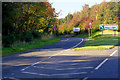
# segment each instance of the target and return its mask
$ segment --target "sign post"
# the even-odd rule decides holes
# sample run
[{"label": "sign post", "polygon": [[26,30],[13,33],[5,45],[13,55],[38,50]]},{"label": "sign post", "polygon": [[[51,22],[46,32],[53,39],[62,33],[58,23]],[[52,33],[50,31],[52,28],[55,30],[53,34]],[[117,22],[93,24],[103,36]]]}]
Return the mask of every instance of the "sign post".
[{"label": "sign post", "polygon": [[88,28],[88,34],[90,38],[90,33],[92,37],[92,25],[90,21]]},{"label": "sign post", "polygon": [[90,38],[90,28],[88,28],[88,34]]},{"label": "sign post", "polygon": [[103,23],[100,27],[100,28],[102,31],[102,37],[103,35],[103,30],[104,26]]},{"label": "sign post", "polygon": [[114,30],[114,36],[116,36],[116,30]]},{"label": "sign post", "polygon": [[114,35],[116,35],[116,30],[118,30],[118,25],[102,25],[104,24],[100,25],[99,29],[102,30],[102,37],[103,35],[103,30],[114,30],[114,32],[115,30]]},{"label": "sign post", "polygon": [[55,23],[52,29],[53,29],[53,32],[55,38],[56,36],[56,31],[57,29]]},{"label": "sign post", "polygon": [[103,28],[102,30],[102,37],[103,35]]},{"label": "sign post", "polygon": [[73,30],[73,32],[79,34],[80,30],[80,28],[78,27],[74,27]]}]

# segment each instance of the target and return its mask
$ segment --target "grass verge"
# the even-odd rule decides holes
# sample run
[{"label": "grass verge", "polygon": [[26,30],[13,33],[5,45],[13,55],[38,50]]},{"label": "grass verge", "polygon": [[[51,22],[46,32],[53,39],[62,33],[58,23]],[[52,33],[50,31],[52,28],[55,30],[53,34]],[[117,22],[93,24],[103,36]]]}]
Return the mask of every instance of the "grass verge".
[{"label": "grass verge", "polygon": [[102,32],[100,31],[99,31],[95,33],[89,38],[88,39],[85,34],[84,37],[86,37],[88,41],[86,42],[87,43],[82,46],[83,47],[78,48],[80,47],[72,49],[73,50],[104,50],[111,49],[116,45],[118,44],[118,32],[116,32],[116,36],[114,36],[114,31],[108,30],[104,30],[103,34],[104,33],[102,37]]},{"label": "grass verge", "polygon": [[113,45],[106,45],[102,46],[89,46],[78,48],[72,49],[75,50],[77,51],[78,50],[106,50],[110,49],[114,47]]},{"label": "grass verge", "polygon": [[33,42],[35,43],[26,44],[22,45],[14,46],[7,48],[2,48],[2,56],[5,56],[13,54],[20,52],[26,51],[32,49],[33,49],[47,45],[53,44],[54,43],[60,40],[60,38],[56,38],[54,39],[42,40],[38,40],[38,39]]}]

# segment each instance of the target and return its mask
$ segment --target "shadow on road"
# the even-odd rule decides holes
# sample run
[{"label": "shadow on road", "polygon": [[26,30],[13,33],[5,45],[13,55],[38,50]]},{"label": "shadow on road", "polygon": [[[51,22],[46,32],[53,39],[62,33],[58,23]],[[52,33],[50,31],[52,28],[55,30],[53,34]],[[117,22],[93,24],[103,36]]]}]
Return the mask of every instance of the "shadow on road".
[{"label": "shadow on road", "polygon": [[[65,55],[67,56],[53,56],[53,57],[48,59],[48,58],[32,56],[33,57],[22,57],[16,58],[16,62],[15,60],[11,60],[5,61],[3,59],[3,78],[6,77],[22,78],[83,78],[87,75],[91,73],[90,72],[94,70],[94,68],[98,65],[106,58],[108,57],[106,56],[83,56],[85,55],[81,56],[71,56]],[[47,75],[56,74],[67,74],[72,73],[87,72],[87,74],[83,75],[72,75],[68,76],[64,75],[63,77],[63,75],[55,76],[43,76],[37,75],[25,74],[21,74],[21,69],[25,68],[26,67],[27,67],[30,66],[32,67],[30,67],[24,71],[26,71],[40,74],[49,74]],[[35,66],[37,67],[33,67],[33,66],[30,65],[36,62],[38,62],[38,60],[43,60],[43,61],[39,63],[34,65]],[[118,58],[115,56],[108,59],[113,61]],[[117,74],[110,76],[113,77],[117,77],[115,76],[119,74]],[[60,71],[56,69],[63,69],[63,71]],[[42,79],[45,80],[50,80],[48,79]],[[15,80],[17,79],[13,79],[11,80]],[[109,65],[108,68],[109,70]],[[6,80],[8,79],[3,79]],[[108,79],[111,80],[113,79]],[[113,69],[115,69],[114,67]],[[103,78],[101,79],[103,80]],[[57,79],[53,79],[55,80]],[[63,80],[65,79],[61,79]],[[71,80],[73,79],[69,79]],[[80,80],[82,79],[78,79]]]}]

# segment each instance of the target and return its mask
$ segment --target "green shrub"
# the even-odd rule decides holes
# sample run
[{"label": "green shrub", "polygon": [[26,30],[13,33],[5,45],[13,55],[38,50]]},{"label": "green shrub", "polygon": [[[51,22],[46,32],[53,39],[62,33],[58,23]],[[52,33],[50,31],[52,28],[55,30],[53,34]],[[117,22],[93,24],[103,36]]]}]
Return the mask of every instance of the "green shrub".
[{"label": "green shrub", "polygon": [[11,35],[3,36],[2,39],[2,43],[3,47],[10,47],[16,40],[16,38],[14,34],[9,34]]},{"label": "green shrub", "polygon": [[33,39],[33,37],[32,32],[28,31],[27,31],[23,33],[25,35],[23,36],[25,41],[28,42],[32,41]]},{"label": "green shrub", "polygon": [[36,31],[32,31],[32,34],[34,38],[41,38],[41,33]]},{"label": "green shrub", "polygon": [[17,40],[20,41],[25,41],[25,40],[23,32],[19,32],[17,35]]}]

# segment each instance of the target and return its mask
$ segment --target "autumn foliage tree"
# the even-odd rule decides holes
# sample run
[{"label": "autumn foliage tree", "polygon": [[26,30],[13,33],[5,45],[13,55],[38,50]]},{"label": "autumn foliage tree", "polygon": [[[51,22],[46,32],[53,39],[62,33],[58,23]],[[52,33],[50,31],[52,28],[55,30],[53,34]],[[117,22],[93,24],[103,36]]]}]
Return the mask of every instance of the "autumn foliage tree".
[{"label": "autumn foliage tree", "polygon": [[3,33],[2,31],[3,37],[3,45],[4,47],[8,47],[15,43],[17,41],[29,42],[36,38],[40,38],[42,34],[48,33],[46,34],[48,34],[52,31],[52,27],[56,22],[56,18],[57,14],[55,12],[55,8],[52,8],[52,5],[48,2],[18,2],[20,3],[16,2],[3,2],[2,5],[2,15],[3,13],[2,17],[3,21],[2,25],[3,27],[2,29]]},{"label": "autumn foliage tree", "polygon": [[[91,22],[93,27],[92,31],[94,32],[98,30],[99,30],[99,25],[102,24],[118,24],[118,18],[117,20],[118,10],[119,12],[118,7],[119,4],[116,2],[101,2],[103,3],[92,5],[94,6],[90,7],[88,6],[90,5],[86,4],[83,6],[81,7],[83,8],[82,11],[78,11],[72,14],[73,18],[67,23],[67,27],[69,27],[69,32],[72,32],[73,27],[79,27],[81,28],[81,32],[84,33],[86,32],[86,34],[88,29],[89,23],[90,22]],[[67,22],[66,18],[67,16],[64,18],[59,20],[61,21],[58,21],[63,23],[61,24],[59,24],[59,25],[60,34],[63,28],[62,26],[64,23],[65,28],[66,26],[66,22]]]}]

